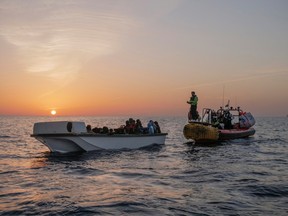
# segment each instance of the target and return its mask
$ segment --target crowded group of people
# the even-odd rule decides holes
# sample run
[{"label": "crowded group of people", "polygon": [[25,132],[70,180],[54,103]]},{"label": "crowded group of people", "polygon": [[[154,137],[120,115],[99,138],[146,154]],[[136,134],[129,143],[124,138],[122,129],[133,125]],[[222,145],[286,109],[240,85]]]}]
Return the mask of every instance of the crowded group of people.
[{"label": "crowded group of people", "polygon": [[121,125],[120,127],[114,129],[106,127],[107,126],[101,127],[96,127],[92,128],[91,125],[87,125],[87,127],[86,128],[88,133],[107,134],[152,134],[161,133],[161,130],[159,125],[157,121],[150,120],[147,124],[147,126],[145,127],[143,126],[141,120],[139,119],[135,120],[132,118],[128,118],[130,119],[126,120],[125,125]]}]

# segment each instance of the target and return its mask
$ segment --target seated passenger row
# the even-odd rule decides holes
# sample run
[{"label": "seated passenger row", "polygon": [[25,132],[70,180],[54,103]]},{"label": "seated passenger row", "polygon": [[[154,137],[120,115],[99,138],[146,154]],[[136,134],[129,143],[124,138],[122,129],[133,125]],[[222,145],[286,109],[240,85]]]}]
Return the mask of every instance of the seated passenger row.
[{"label": "seated passenger row", "polygon": [[136,121],[132,118],[129,118],[129,120],[127,120],[125,125],[121,125],[119,128],[114,129],[110,129],[107,127],[106,126],[102,127],[95,127],[92,129],[91,125],[87,125],[87,132],[91,133],[104,134],[150,134],[161,133],[161,130],[159,125],[157,121],[150,120],[147,125],[147,127],[144,127],[143,128],[142,123],[138,118]]}]

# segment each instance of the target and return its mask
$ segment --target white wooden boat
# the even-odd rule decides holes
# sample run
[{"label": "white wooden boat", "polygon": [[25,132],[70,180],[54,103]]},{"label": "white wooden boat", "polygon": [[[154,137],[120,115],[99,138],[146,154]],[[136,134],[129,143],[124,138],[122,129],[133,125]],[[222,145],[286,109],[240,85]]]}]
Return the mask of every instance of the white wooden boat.
[{"label": "white wooden boat", "polygon": [[52,122],[39,122],[34,124],[32,137],[33,137],[48,147],[51,152],[64,153],[81,152],[85,152],[98,150],[127,149],[136,149],[144,147],[155,144],[165,144],[167,133],[143,134],[104,134],[88,133],[84,122],[80,122],[58,121]]}]

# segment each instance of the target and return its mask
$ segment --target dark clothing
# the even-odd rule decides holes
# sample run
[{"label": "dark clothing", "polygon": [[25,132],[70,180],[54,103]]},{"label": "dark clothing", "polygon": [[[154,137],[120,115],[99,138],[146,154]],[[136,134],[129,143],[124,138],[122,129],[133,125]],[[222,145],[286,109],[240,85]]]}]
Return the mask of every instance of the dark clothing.
[{"label": "dark clothing", "polygon": [[232,126],[232,116],[230,112],[228,111],[224,111],[223,124],[224,122],[224,129],[230,129],[234,128]]},{"label": "dark clothing", "polygon": [[197,106],[198,105],[191,105],[190,110],[191,117],[193,120],[197,120],[198,119]]}]

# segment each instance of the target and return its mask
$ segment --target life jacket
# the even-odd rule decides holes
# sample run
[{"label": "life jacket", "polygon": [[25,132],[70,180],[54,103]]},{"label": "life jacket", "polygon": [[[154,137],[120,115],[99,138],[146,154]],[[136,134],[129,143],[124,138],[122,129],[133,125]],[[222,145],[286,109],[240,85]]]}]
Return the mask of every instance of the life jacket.
[{"label": "life jacket", "polygon": [[191,97],[189,103],[189,104],[193,105],[197,105],[198,101],[198,99],[197,95],[195,95]]}]

